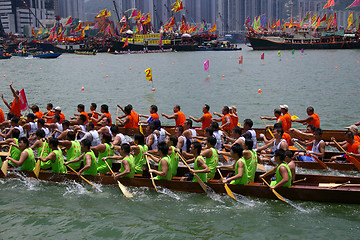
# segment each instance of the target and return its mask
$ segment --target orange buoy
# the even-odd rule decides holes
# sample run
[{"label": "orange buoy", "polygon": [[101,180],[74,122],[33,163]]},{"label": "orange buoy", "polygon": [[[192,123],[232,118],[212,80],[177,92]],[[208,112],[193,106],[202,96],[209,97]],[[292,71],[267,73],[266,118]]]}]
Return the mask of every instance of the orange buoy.
[{"label": "orange buoy", "polygon": [[103,66],[103,63],[101,63],[101,66]]},{"label": "orange buoy", "polygon": [[356,62],[359,63],[359,61]]},{"label": "orange buoy", "polygon": [[261,94],[262,92],[262,90],[260,89],[258,89],[258,93]]},{"label": "orange buoy", "polygon": [[42,70],[42,68],[39,69]]},{"label": "orange buoy", "polygon": [[7,75],[3,75],[4,79],[6,76]]},{"label": "orange buoy", "polygon": [[152,91],[155,91],[155,88],[152,88]]},{"label": "orange buoy", "polygon": [[130,70],[132,70],[131,66],[129,69]]},{"label": "orange buoy", "polygon": [[210,76],[212,75],[208,75],[208,78],[212,77]]},{"label": "orange buoy", "polygon": [[108,75],[105,76],[108,77]]},{"label": "orange buoy", "polygon": [[172,65],[174,65],[174,62],[172,62]]},{"label": "orange buoy", "polygon": [[85,88],[83,87],[82,86],[81,91],[84,92]]},{"label": "orange buoy", "polygon": [[336,69],[338,69],[337,65],[335,68]]},{"label": "orange buoy", "polygon": [[222,75],[222,78],[226,77],[224,76],[226,75]]}]

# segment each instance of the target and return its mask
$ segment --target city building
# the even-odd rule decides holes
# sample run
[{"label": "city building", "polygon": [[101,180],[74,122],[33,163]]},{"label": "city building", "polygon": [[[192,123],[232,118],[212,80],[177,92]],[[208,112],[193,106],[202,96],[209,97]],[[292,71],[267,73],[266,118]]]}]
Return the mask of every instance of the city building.
[{"label": "city building", "polygon": [[57,5],[55,6],[57,13],[57,15],[61,17],[62,18],[66,18],[70,16],[72,16],[72,18],[76,18],[82,21],[84,21],[86,20],[85,15],[84,0],[55,0],[57,1]]}]

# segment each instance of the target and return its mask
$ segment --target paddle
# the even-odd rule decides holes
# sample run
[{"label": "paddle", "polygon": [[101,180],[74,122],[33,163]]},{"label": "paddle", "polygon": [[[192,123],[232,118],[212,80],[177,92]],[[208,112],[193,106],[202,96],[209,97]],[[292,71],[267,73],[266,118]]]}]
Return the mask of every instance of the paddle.
[{"label": "paddle", "polygon": [[291,118],[291,120],[295,120],[299,118],[298,116],[294,115],[292,115]]},{"label": "paddle", "polygon": [[266,171],[265,167],[264,166],[264,165],[257,163],[257,169],[264,171]]},{"label": "paddle", "polygon": [[[235,200],[236,200],[236,199],[233,193],[229,187],[228,187],[227,183],[224,183],[224,187],[228,195]],[[222,180],[223,179],[224,179],[222,175],[220,170],[217,168],[217,170]]]},{"label": "paddle", "polygon": [[332,186],[328,188],[331,189],[344,186],[350,183],[350,181],[347,181],[347,182],[340,184],[336,186]]},{"label": "paddle", "polygon": [[[269,129],[271,128],[267,128],[267,129],[272,137],[273,139],[274,137],[274,136],[271,130]],[[267,125],[264,120],[265,119],[261,119],[263,122],[265,126],[266,128],[267,126]]]},{"label": "paddle", "polygon": [[119,108],[117,108],[117,111],[115,124],[117,127],[118,123],[118,119],[117,121],[119,110]]},{"label": "paddle", "polygon": [[[89,184],[96,188],[96,186],[92,183],[86,179],[86,178],[81,175],[80,176],[81,178]],[[68,165],[67,166],[68,168],[78,175],[78,172],[72,168]]]},{"label": "paddle", "polygon": [[[41,166],[41,161],[42,160],[38,159],[35,166],[34,171],[33,171],[36,177],[37,178],[38,178]],[[41,157],[43,154],[45,147],[46,143],[44,141],[43,143],[43,147],[41,153],[39,157]]]},{"label": "paddle", "polygon": [[352,161],[355,166],[359,171],[360,169],[360,164],[359,160],[352,156],[342,147],[341,146],[334,138],[333,142],[348,156],[352,159],[354,160]]},{"label": "paddle", "polygon": [[[156,191],[158,191],[157,188],[157,187],[154,181],[152,172],[150,172],[150,176],[151,176],[152,183]],[[149,171],[151,169],[150,164],[148,158],[148,156],[145,156],[147,163]]]},{"label": "paddle", "polygon": [[[313,154],[309,154],[325,169],[328,169],[327,165]],[[307,150],[295,140],[294,141],[295,143],[306,152]]]},{"label": "paddle", "polygon": [[[134,197],[133,196],[126,188],[123,184],[121,184],[119,180],[117,180],[118,184],[119,187],[122,192],[125,196],[125,197],[130,198]],[[116,178],[115,174],[109,165],[106,161],[104,161],[110,170],[115,180],[116,180]]]},{"label": "paddle", "polygon": [[[2,164],[1,170],[3,173],[5,177],[7,174],[8,164],[8,160],[5,160]],[[12,145],[11,144],[7,155],[8,156],[10,156],[10,152],[11,152]]]},{"label": "paddle", "polygon": [[[207,192],[207,186],[200,178],[195,172],[194,175],[194,176],[199,184],[200,184],[201,188],[203,189],[206,194]],[[188,168],[190,170],[191,170],[190,166],[186,163],[185,159],[183,159],[183,158],[178,152],[177,154],[183,162]]]},{"label": "paddle", "polygon": [[[271,189],[274,194],[278,199],[287,203],[289,203],[288,201],[277,192],[276,191],[275,189]],[[270,188],[272,187],[266,182],[264,178],[261,178],[264,183]]]},{"label": "paddle", "polygon": [[304,181],[306,181],[306,176],[305,178],[297,180],[292,183],[293,184]]}]

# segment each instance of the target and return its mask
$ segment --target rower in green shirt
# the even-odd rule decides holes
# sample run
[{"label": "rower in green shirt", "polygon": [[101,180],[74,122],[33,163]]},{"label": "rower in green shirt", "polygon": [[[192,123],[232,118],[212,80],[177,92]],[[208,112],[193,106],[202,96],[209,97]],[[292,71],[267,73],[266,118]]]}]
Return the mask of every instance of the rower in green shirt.
[{"label": "rower in green shirt", "polygon": [[[35,134],[37,139],[33,145],[32,144],[31,149],[37,149],[37,156],[40,157],[44,158],[48,156],[51,151],[49,147],[47,142],[45,140],[45,131],[41,129],[38,129]],[[46,162],[41,161],[41,169],[45,170],[51,168],[51,162],[50,160]]]},{"label": "rower in green shirt", "polygon": [[178,153],[180,152],[178,148],[176,147],[177,145],[178,139],[179,138],[174,135],[171,135],[166,137],[166,143],[170,146],[169,149],[168,155],[169,155],[171,162],[172,176],[176,176],[178,167],[179,159]]},{"label": "rower in green shirt", "polygon": [[116,155],[102,158],[102,161],[108,161],[109,159],[116,160],[121,160],[122,158],[120,173],[119,173],[115,175],[115,179],[117,179],[121,177],[132,178],[134,177],[135,173],[135,162],[134,157],[130,154],[130,150],[131,150],[130,146],[128,143],[125,143],[121,144],[120,152],[120,156]]},{"label": "rower in green shirt", "polygon": [[140,133],[136,133],[134,136],[134,143],[136,144],[131,146],[131,150],[134,152],[135,166],[135,173],[138,174],[142,174],[143,172],[143,166],[146,162],[146,160],[144,154],[144,153],[148,151],[148,147],[145,143],[145,139],[144,135]]},{"label": "rower in green shirt", "polygon": [[33,151],[29,146],[29,140],[25,137],[21,137],[18,141],[18,146],[12,143],[12,148],[17,148],[22,152],[18,161],[9,156],[6,159],[10,161],[15,164],[15,165],[20,167],[20,171],[21,170],[33,171],[35,167],[35,159]]},{"label": "rower in green shirt", "polygon": [[55,138],[51,138],[53,137],[49,138],[49,144],[48,142],[49,147],[52,151],[48,156],[44,157],[39,157],[39,159],[43,162],[45,162],[50,161],[51,163],[52,173],[65,173],[68,171],[67,170],[64,164],[64,158],[62,152],[58,147],[58,140]]},{"label": "rower in green shirt", "polygon": [[144,153],[149,156],[150,156],[151,159],[157,162],[159,162],[158,169],[159,170],[149,169],[149,173],[155,173],[157,176],[156,180],[171,180],[172,178],[171,161],[168,155],[169,147],[167,143],[166,142],[162,142],[158,144],[158,152],[160,156],[160,158],[159,159],[148,153]]},{"label": "rower in green shirt", "polygon": [[80,144],[82,154],[81,156],[74,159],[65,163],[65,165],[69,165],[69,164],[83,160],[84,164],[84,167],[78,171],[78,175],[84,174],[85,175],[97,175],[97,165],[96,158],[93,151],[90,149],[91,145],[91,141],[87,139],[83,139]]},{"label": "rower in green shirt", "polygon": [[[236,143],[231,147],[230,151],[230,155],[235,161],[236,162],[232,165],[224,166],[217,166],[218,169],[226,169],[235,170],[235,175],[231,177],[227,178],[223,178],[222,181],[224,183],[230,182],[230,184],[241,184],[243,185],[248,183],[248,179],[247,168],[245,160],[243,157],[243,149],[240,144]],[[251,157],[251,153],[249,152],[249,153]]]},{"label": "rower in green shirt", "polygon": [[181,179],[181,180],[185,180],[189,181],[198,182],[196,178],[194,178],[194,174],[196,174],[203,182],[207,182],[207,174],[210,173],[210,169],[205,163],[204,157],[200,155],[202,148],[201,143],[196,141],[196,142],[191,143],[190,148],[190,153],[195,157],[192,159],[186,160],[187,163],[191,163],[194,162],[194,169],[190,169],[191,174],[186,179],[186,176]]},{"label": "rower in green shirt", "polygon": [[206,141],[207,149],[202,152],[201,154],[205,159],[206,157],[206,164],[210,169],[210,174],[209,172],[207,176],[209,179],[213,179],[215,177],[216,167],[217,166],[219,161],[219,157],[217,151],[214,147],[215,147],[217,141],[215,137],[211,136],[209,137],[208,137]]},{"label": "rower in green shirt", "polygon": [[[13,129],[11,133],[11,138],[9,138],[3,141],[0,141],[0,146],[14,144],[14,145],[18,145],[18,140],[20,133],[21,132],[17,129]],[[10,151],[10,157],[18,161],[20,159],[21,151],[16,147],[12,147]],[[10,160],[9,164],[13,166],[17,166],[14,164],[13,164]]]},{"label": "rower in green shirt", "polygon": [[[111,134],[107,132],[102,134],[101,139],[102,144],[100,144],[94,147],[91,147],[91,149],[98,158],[97,165],[97,171],[100,173],[104,174],[108,172],[110,172],[110,170],[104,161],[102,161],[102,158],[112,156],[114,155],[114,151],[112,147],[112,138]],[[111,169],[113,160],[108,158],[107,162]]]},{"label": "rower in green shirt", "polygon": [[[65,147],[66,151],[66,162],[67,162],[71,161],[80,156],[81,156],[81,149],[80,142],[75,140],[75,137],[76,135],[74,131],[68,131],[66,135],[66,140],[61,140],[59,141],[59,145]],[[77,161],[79,162],[75,162],[68,165],[75,170],[79,170],[81,167],[81,161]]]}]

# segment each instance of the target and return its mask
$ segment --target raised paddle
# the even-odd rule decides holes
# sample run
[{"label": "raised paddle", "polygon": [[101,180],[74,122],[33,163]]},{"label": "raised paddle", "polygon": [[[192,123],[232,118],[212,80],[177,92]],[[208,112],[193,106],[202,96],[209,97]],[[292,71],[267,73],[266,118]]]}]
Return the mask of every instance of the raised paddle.
[{"label": "raised paddle", "polygon": [[[150,172],[150,176],[151,176],[152,183],[156,191],[158,191],[157,188],[157,187],[153,178],[153,176],[152,172]],[[149,171],[151,169],[150,164],[148,158],[148,156],[145,156]]]},{"label": "raised paddle", "polygon": [[333,141],[346,155],[350,157],[353,161],[352,161],[355,166],[359,171],[360,169],[360,164],[359,160],[349,154],[335,139]]},{"label": "raised paddle", "polygon": [[[121,184],[119,180],[117,180],[118,184],[119,187],[122,192],[125,196],[125,197],[130,198],[134,197],[133,196],[126,188],[123,184]],[[104,161],[110,170],[115,180],[116,180],[116,178],[115,174],[109,165],[106,161]]]},{"label": "raised paddle", "polygon": [[[8,160],[5,160],[2,164],[1,170],[3,173],[5,177],[7,174],[8,164]],[[8,156],[10,156],[10,152],[11,152],[12,145],[11,144],[7,155]]]},{"label": "raised paddle", "polygon": [[[92,183],[86,179],[86,178],[81,175],[80,176],[81,178],[89,184],[96,188],[96,186]],[[78,175],[78,172],[72,168],[68,165],[67,166],[68,168]]]},{"label": "raised paddle", "polygon": [[[267,128],[267,129],[272,137],[273,139],[274,137],[274,136],[271,130],[269,129],[271,128]],[[266,128],[267,126],[267,125],[264,120],[265,119],[261,119],[263,122],[265,126]]]},{"label": "raised paddle", "polygon": [[[277,192],[276,191],[275,189],[271,189],[274,194],[278,199],[287,203],[289,203],[288,201]],[[266,180],[264,178],[261,178],[264,183],[270,188],[272,187],[266,182]]]},{"label": "raised paddle", "polygon": [[[224,183],[224,187],[228,195],[235,200],[236,200],[236,199],[233,193],[229,187],[228,187],[227,183]],[[223,177],[220,170],[217,168],[217,170],[221,178],[222,180],[223,178]]]},{"label": "raised paddle", "polygon": [[[195,172],[194,175],[194,176],[199,184],[200,184],[201,188],[203,189],[206,194],[207,192],[207,186],[200,178]],[[185,159],[183,159],[183,158],[178,152],[177,154],[183,162],[188,168],[190,170],[191,170],[190,166],[186,163]]]},{"label": "raised paddle", "polygon": [[[313,154],[309,154],[325,169],[328,169],[327,165]],[[302,146],[295,140],[294,141],[295,143],[306,152],[307,150]]]},{"label": "raised paddle", "polygon": [[115,124],[117,127],[118,123],[118,118],[117,120],[119,112],[119,108],[117,108],[117,111]]},{"label": "raised paddle", "polygon": [[[38,178],[41,166],[41,161],[42,160],[38,159],[35,166],[34,171],[33,171],[36,177],[37,178]],[[39,158],[42,156],[45,148],[46,143],[44,141],[43,143],[43,147],[40,155]]]}]

